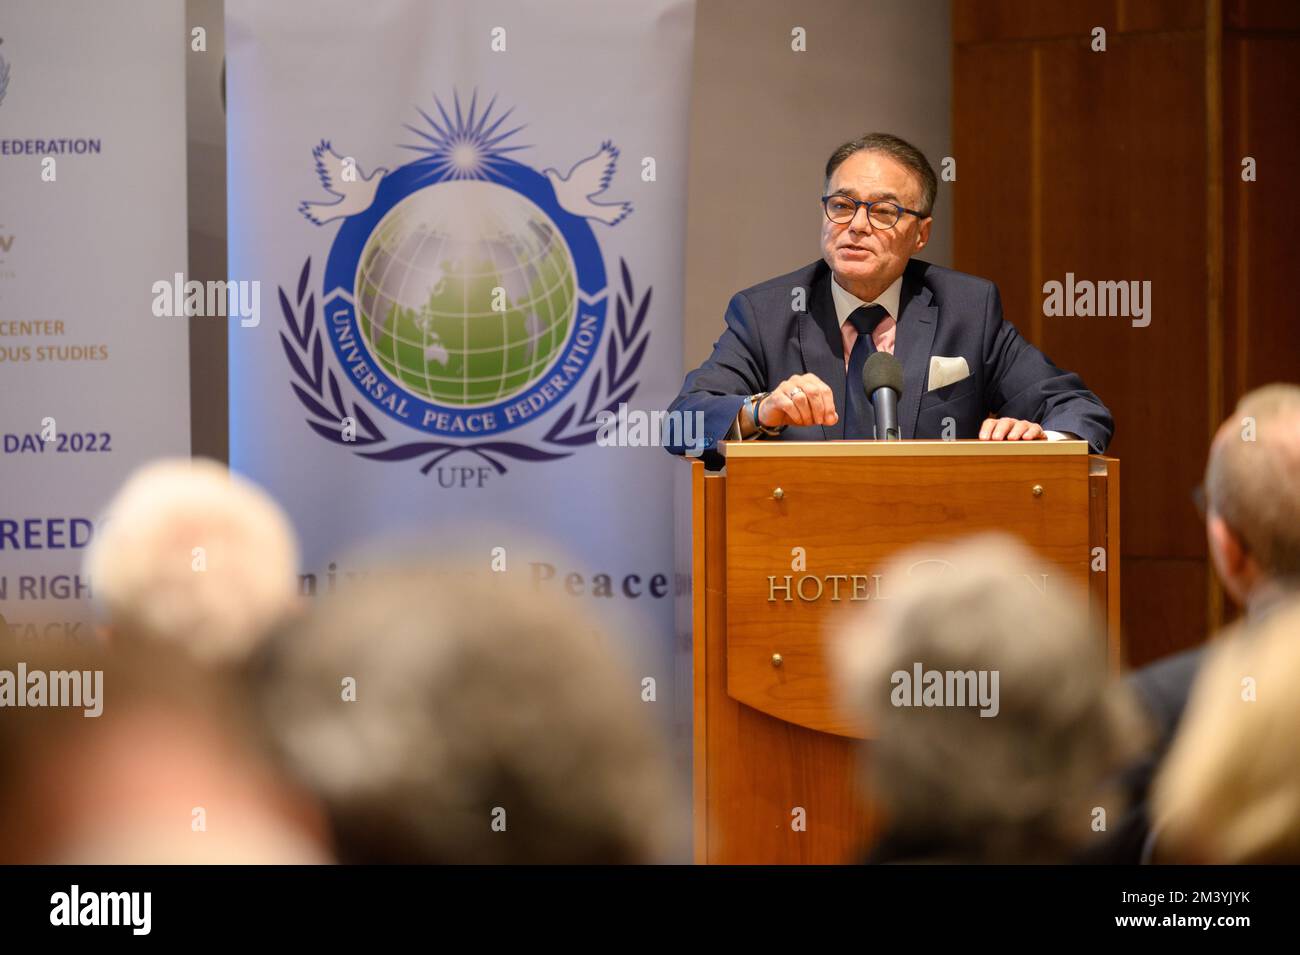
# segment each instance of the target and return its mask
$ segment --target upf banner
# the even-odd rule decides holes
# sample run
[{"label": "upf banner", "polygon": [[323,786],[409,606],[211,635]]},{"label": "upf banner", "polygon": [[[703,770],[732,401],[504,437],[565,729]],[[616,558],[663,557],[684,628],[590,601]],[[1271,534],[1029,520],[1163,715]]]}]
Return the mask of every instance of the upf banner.
[{"label": "upf banner", "polygon": [[154,314],[154,286],[187,271],[184,5],[164,0],[111,4],[71,0],[6,0],[0,11],[0,611],[18,640],[89,641],[92,583],[80,573],[85,548],[95,534],[97,515],[128,474],[147,459],[190,454],[187,318]]},{"label": "upf banner", "polygon": [[377,3],[227,0],[229,265],[232,282],[259,283],[266,302],[260,324],[230,329],[231,465],[266,487],[289,510],[304,546],[303,588],[309,594],[340,586],[365,563],[359,545],[399,538],[474,570],[503,570],[602,610],[650,637],[638,647],[664,712],[671,707],[674,592],[687,585],[673,575],[672,478],[684,465],[663,452],[652,410],[667,408],[681,381],[681,319],[689,75],[694,9],[688,0],[617,4],[586,0],[541,3],[399,0]]}]

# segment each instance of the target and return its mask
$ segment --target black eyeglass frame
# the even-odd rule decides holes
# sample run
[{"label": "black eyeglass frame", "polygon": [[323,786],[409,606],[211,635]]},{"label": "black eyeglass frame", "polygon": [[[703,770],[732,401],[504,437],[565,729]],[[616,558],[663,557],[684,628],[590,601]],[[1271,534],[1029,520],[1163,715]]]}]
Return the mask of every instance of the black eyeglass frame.
[{"label": "black eyeglass frame", "polygon": [[[869,220],[871,216],[872,207],[878,205],[888,205],[899,211],[892,225],[885,227],[874,224],[879,228],[894,228],[900,219],[902,213],[908,213],[920,219],[930,218],[927,214],[904,207],[890,200],[861,201],[842,193],[831,193],[820,198],[826,218],[833,223],[846,225],[851,223],[856,216],[859,207],[866,206]],[[855,207],[849,218],[841,222],[831,218],[827,204],[831,198],[840,198],[854,203]]]}]

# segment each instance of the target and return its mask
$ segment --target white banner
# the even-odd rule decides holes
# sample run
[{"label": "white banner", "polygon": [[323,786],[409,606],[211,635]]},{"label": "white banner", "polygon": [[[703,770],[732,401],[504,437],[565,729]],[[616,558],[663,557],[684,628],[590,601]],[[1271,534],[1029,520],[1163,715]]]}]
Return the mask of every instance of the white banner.
[{"label": "white banner", "polygon": [[185,6],[166,0],[111,4],[65,0],[7,0],[0,12],[0,610],[18,639],[89,640],[89,582],[79,572],[98,512],[134,467],[157,456],[190,454],[187,320],[154,315],[155,284],[186,271]]},{"label": "white banner", "polygon": [[[504,569],[608,614],[616,632],[647,634],[638,650],[650,701],[672,708],[673,602],[684,582],[673,574],[672,474],[686,466],[652,444],[659,431],[645,413],[668,406],[680,385],[688,93],[694,9],[690,0],[519,2],[348,2],[227,0],[229,263],[231,280],[260,283],[266,305],[257,327],[230,327],[231,466],[263,485],[287,508],[304,543],[304,591],[336,587],[363,563],[357,547],[390,549],[397,538],[476,570]],[[599,428],[606,409],[619,427]]]}]

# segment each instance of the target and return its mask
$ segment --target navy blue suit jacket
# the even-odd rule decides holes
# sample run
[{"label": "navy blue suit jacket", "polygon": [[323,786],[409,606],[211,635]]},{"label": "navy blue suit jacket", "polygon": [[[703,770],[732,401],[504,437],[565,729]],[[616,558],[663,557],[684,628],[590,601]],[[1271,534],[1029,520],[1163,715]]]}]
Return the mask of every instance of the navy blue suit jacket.
[{"label": "navy blue suit jacket", "polygon": [[[1037,421],[1044,429],[1071,432],[1088,441],[1094,453],[1104,452],[1114,429],[1110,412],[1077,375],[1062,370],[1023,338],[1003,316],[999,293],[991,281],[911,259],[904,270],[894,353],[904,369],[904,390],[899,401],[898,420],[902,439],[943,437],[944,418],[955,420],[955,438],[976,438],[987,414]],[[843,438],[847,389],[842,337],[830,289],[831,271],[823,260],[734,294],[725,315],[726,327],[707,362],[688,374],[671,411],[704,413],[705,463],[716,468],[723,462],[715,447],[726,435],[747,395],[771,390],[792,374],[813,373],[828,385],[833,392],[840,421],[834,426],[790,426],[780,435],[783,440],[829,440]],[[930,357],[965,357],[970,377],[927,392]],[[796,311],[795,288],[804,288],[805,311]],[[687,448],[678,445],[667,450],[681,455]]]}]

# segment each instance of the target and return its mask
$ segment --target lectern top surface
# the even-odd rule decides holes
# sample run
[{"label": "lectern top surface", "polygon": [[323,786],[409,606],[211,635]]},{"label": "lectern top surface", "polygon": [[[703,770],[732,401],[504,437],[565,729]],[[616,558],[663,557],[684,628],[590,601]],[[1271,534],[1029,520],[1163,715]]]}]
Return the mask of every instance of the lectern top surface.
[{"label": "lectern top surface", "polygon": [[1088,442],[1081,440],[1036,441],[922,440],[880,441],[870,440],[802,441],[765,441],[760,439],[742,442],[729,441],[720,443],[719,449],[726,458],[832,457],[913,456],[986,456],[1086,455],[1090,452]]}]

